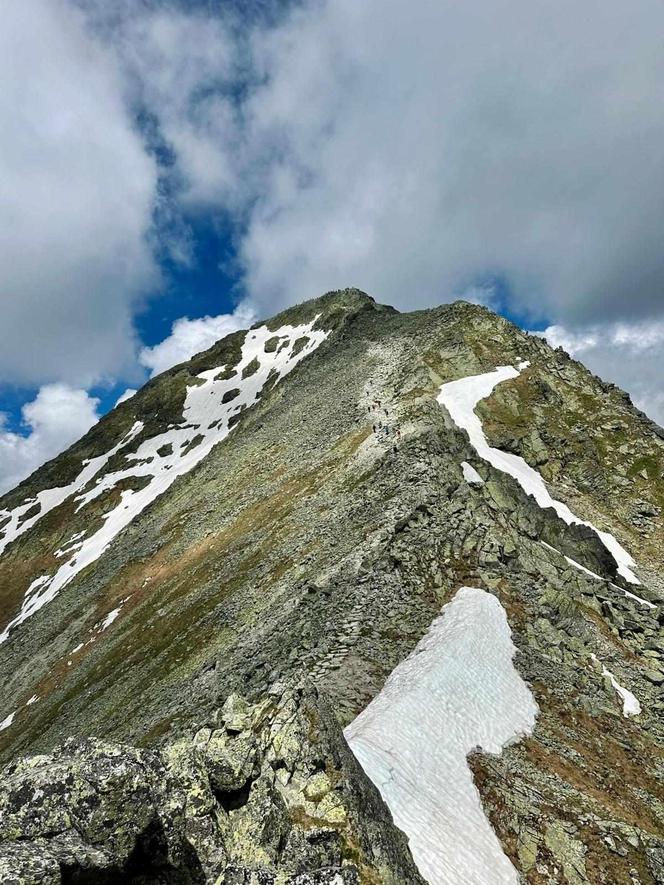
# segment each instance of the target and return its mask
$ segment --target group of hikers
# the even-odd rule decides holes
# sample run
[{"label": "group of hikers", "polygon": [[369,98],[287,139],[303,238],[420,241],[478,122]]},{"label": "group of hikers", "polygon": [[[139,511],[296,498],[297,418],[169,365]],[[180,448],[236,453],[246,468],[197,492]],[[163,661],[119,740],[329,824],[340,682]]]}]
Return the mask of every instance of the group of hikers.
[{"label": "group of hikers", "polygon": [[[393,447],[395,452],[397,451],[396,442],[401,439],[401,430],[397,427],[391,427],[387,420],[389,417],[389,410],[383,407],[380,400],[374,400],[367,408],[368,412],[373,415],[373,421],[372,428],[374,435],[378,438],[379,442],[383,441],[388,442],[391,435],[394,441]],[[383,422],[383,415],[386,420]]]}]

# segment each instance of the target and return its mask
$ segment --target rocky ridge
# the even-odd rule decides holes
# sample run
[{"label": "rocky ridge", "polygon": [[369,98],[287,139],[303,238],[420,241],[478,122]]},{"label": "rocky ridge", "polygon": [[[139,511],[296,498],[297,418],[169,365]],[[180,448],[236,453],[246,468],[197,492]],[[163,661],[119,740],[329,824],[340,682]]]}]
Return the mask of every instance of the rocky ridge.
[{"label": "rocky ridge", "polygon": [[254,705],[232,694],[206,725],[159,750],[141,749],[97,739],[71,740],[49,754],[11,763],[2,773],[0,795],[0,881],[20,885],[27,883],[93,882],[98,883],[218,883],[237,885],[356,885],[360,882],[422,882],[409,854],[405,837],[396,829],[378,793],[348,749],[333,714],[311,686],[289,688],[275,685],[267,696]]},{"label": "rocky ridge", "polygon": [[[652,883],[663,881],[664,844],[662,772],[664,659],[662,655],[662,433],[618,393],[559,352],[480,307],[461,304],[400,315],[351,290],[330,295],[267,323],[271,327],[315,321],[330,334],[293,372],[242,414],[231,435],[131,523],[102,556],[0,647],[0,671],[5,682],[2,715],[15,714],[0,736],[3,758],[51,751],[69,737],[95,737],[156,752],[191,737],[193,722],[209,721],[234,691],[257,703],[276,681],[298,682],[304,673],[327,697],[341,725],[346,725],[377,695],[390,672],[411,652],[445,604],[464,583],[492,591],[506,611],[517,651],[515,666],[533,691],[540,711],[533,734],[494,756],[473,753],[470,760],[484,806],[508,857],[527,882]],[[627,595],[614,563],[594,533],[540,508],[513,479],[478,458],[467,437],[435,400],[442,383],[529,359],[519,378],[502,383],[478,409],[491,444],[520,453],[581,516],[613,534],[637,559],[641,603]],[[108,449],[140,419],[151,435],[176,420],[186,384],[200,372],[237,363],[243,332],[153,382],[104,420],[83,441],[0,502],[0,509],[15,507],[38,490],[66,482],[86,458]],[[49,568],[55,550],[116,502],[121,490],[114,488],[79,512],[65,502],[10,545],[0,560],[0,592],[8,623],[27,584]],[[624,717],[622,700],[604,669],[640,701],[640,715]],[[483,482],[467,482],[462,463],[471,464]]]}]

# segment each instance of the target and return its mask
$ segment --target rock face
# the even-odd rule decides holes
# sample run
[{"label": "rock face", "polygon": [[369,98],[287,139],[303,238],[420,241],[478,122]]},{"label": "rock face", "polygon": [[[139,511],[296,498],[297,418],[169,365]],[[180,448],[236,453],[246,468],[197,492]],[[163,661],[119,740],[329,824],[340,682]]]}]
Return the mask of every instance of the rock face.
[{"label": "rock face", "polygon": [[155,751],[97,740],[69,741],[49,754],[21,759],[6,767],[0,779],[0,881],[20,885],[67,883],[224,883],[228,885],[356,885],[360,882],[421,883],[402,833],[397,830],[379,795],[349,751],[334,716],[312,687],[286,689],[276,685],[267,697],[252,706],[236,694],[197,732]]},{"label": "rock face", "polygon": [[[69,739],[135,747],[133,759],[150,759],[168,771],[179,746],[205,756],[206,787],[199,817],[174,812],[172,838],[167,826],[137,852],[187,868],[189,844],[201,863],[231,863],[282,879],[327,868],[320,876],[357,875],[361,883],[418,882],[405,857],[388,853],[399,842],[374,791],[361,801],[356,819],[348,794],[342,798],[349,829],[329,817],[340,790],[326,791],[325,770],[274,765],[267,743],[256,758],[244,724],[230,759],[214,712],[221,707],[241,723],[246,712],[226,700],[237,693],[257,710],[274,684],[312,683],[327,699],[339,725],[348,725],[380,691],[391,671],[413,651],[443,608],[463,585],[493,593],[505,610],[517,654],[513,663],[533,694],[539,713],[532,734],[495,755],[477,752],[469,758],[483,807],[510,862],[526,882],[650,885],[664,880],[664,721],[664,432],[632,407],[626,395],[595,378],[578,363],[481,307],[460,303],[405,315],[380,306],[357,290],[344,290],[298,306],[246,333],[238,332],[156,379],[108,415],[78,443],[0,500],[0,758],[24,771],[18,757],[46,754],[53,762],[34,762],[45,785],[76,753],[55,749]],[[476,409],[490,444],[522,458],[545,479],[554,498],[617,539],[635,560],[639,586],[627,583],[595,531],[539,506],[514,478],[483,460],[437,398],[444,383],[527,361],[529,366],[501,384]],[[118,867],[135,850],[136,834],[126,821],[120,853],[62,830],[4,837],[31,863],[29,841],[48,840],[48,853],[66,868],[93,848]],[[314,850],[296,835],[273,838],[275,832],[303,833],[320,818],[339,837],[331,853],[301,870],[294,859]],[[213,790],[243,790],[251,768],[252,802],[224,809]],[[210,861],[202,842],[215,837],[226,854]],[[640,713],[627,712],[616,685],[635,696]],[[143,762],[132,762],[149,798],[152,782]],[[259,834],[253,807],[266,809],[266,826]],[[161,492],[136,511],[148,488]],[[248,864],[243,846],[261,853]],[[465,480],[470,465],[483,481]],[[195,455],[219,433],[203,459]],[[76,867],[69,881],[87,881]]]}]

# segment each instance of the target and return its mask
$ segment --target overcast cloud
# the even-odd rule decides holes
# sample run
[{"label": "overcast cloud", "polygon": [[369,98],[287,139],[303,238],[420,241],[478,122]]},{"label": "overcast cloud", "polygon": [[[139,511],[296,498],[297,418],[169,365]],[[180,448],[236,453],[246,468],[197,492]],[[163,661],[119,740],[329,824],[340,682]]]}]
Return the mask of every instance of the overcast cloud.
[{"label": "overcast cloud", "polygon": [[[191,261],[191,244],[178,212],[219,212],[236,224],[239,282],[245,308],[264,315],[337,286],[356,285],[404,310],[440,303],[498,277],[510,288],[510,306],[528,320],[556,326],[561,337],[595,336],[595,345],[575,352],[592,367],[631,390],[641,406],[662,419],[662,338],[645,349],[640,344],[645,332],[664,322],[664,253],[660,244],[664,210],[663,5],[653,0],[561,0],[557,4],[502,0],[461,3],[451,0],[305,0],[270,24],[243,21],[226,5],[219,14],[173,2],[75,0],[7,0],[0,32],[0,226],[0,379],[22,383],[66,382],[79,388],[109,376],[138,381],[141,364],[154,373],[171,360],[188,334],[212,330],[207,319],[175,326],[170,344],[142,351],[131,324],[142,296],[156,285],[159,249]],[[170,182],[167,227],[158,223],[165,210],[159,175]],[[156,142],[170,155],[169,166],[161,169],[152,149]],[[138,110],[150,122],[149,135],[135,123]]]}]

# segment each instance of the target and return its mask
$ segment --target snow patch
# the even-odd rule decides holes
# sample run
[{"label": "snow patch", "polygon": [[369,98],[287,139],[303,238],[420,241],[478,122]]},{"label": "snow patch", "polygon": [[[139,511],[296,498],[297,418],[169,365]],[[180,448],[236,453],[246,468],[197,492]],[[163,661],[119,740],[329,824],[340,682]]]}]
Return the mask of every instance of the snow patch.
[{"label": "snow patch", "polygon": [[[223,365],[201,373],[194,384],[187,388],[182,423],[142,442],[137,451],[126,455],[127,467],[100,476],[92,487],[85,489],[113,455],[130,442],[144,427],[138,421],[125,438],[107,453],[89,461],[76,479],[66,487],[40,492],[36,498],[21,505],[13,511],[0,511],[0,518],[10,516],[0,543],[0,554],[9,543],[35,524],[43,515],[77,493],[78,510],[127,479],[144,477],[149,481],[139,490],[123,490],[119,504],[104,516],[104,524],[93,534],[83,540],[67,561],[60,566],[53,575],[42,576],[27,589],[20,611],[0,633],[0,643],[7,640],[11,631],[55,598],[58,593],[84,569],[99,558],[123,529],[152,502],[170,488],[177,478],[187,473],[207,456],[214,447],[228,436],[240,411],[253,405],[259,400],[268,378],[274,378],[276,383],[290,373],[300,361],[313,352],[330,335],[329,331],[314,329],[317,316],[310,323],[297,326],[286,325],[273,332],[264,325],[246,334],[239,363],[229,380],[217,380],[224,369]],[[265,343],[275,336],[288,337],[288,345],[275,352],[265,352]],[[20,519],[37,502],[41,509],[19,525]],[[256,359],[257,370],[243,379],[243,370]],[[241,392],[231,400],[223,403],[224,394],[236,388]],[[298,352],[294,352],[294,343],[305,336],[309,340]],[[196,446],[188,445],[196,436],[201,438]],[[165,446],[166,454],[158,454]]]},{"label": "snow patch", "polygon": [[640,604],[648,607],[651,609],[656,609],[657,607],[654,603],[639,596],[633,593],[610,582],[610,586],[615,589],[620,591],[627,597],[632,599],[636,601]]},{"label": "snow patch", "polygon": [[[4,510],[0,511],[0,521],[9,516],[9,519],[0,531],[0,556],[5,551],[7,545],[31,528],[44,516],[85,486],[105,465],[112,456],[129,443],[143,428],[142,422],[136,422],[126,436],[108,452],[95,458],[83,462],[83,468],[73,482],[66,486],[40,491],[37,496],[26,501],[12,511]],[[23,517],[35,507],[39,507],[29,518]]]},{"label": "snow patch", "polygon": [[538,709],[530,690],[511,662],[516,651],[504,610],[496,597],[480,588],[462,587],[436,620],[412,654],[395,668],[380,693],[344,731],[352,751],[387,803],[397,825],[407,834],[412,854],[421,873],[431,885],[465,885],[472,883],[518,883],[518,877],[485,815],[465,757],[478,746],[489,753],[499,753],[506,744],[532,731]]},{"label": "snow patch", "polygon": [[490,372],[443,384],[437,399],[445,407],[456,424],[467,431],[471,443],[479,455],[497,469],[515,478],[526,493],[532,495],[541,508],[552,507],[560,518],[567,524],[579,524],[588,526],[595,532],[616,561],[618,573],[630,583],[639,584],[639,580],[631,570],[636,564],[629,554],[610,533],[598,530],[594,525],[577,517],[567,505],[552,498],[542,477],[519,456],[489,446],[479,418],[474,411],[478,403],[490,395],[494,388],[501,382],[518,377],[519,373],[528,366],[529,362],[521,362],[516,368],[512,366],[500,366]]},{"label": "snow patch", "polygon": [[[620,684],[611,672],[602,663],[602,675],[609,678],[612,685],[623,701],[623,716],[626,718],[631,716],[640,715],[641,711],[641,707],[640,703],[634,694]],[[598,661],[597,655],[592,654],[591,656],[594,661]]]},{"label": "snow patch", "polygon": [[475,468],[464,460],[461,464],[464,478],[469,484],[484,484],[484,481]]},{"label": "snow patch", "polygon": [[8,715],[5,719],[0,722],[0,731],[3,731],[11,726],[13,722],[14,718],[16,714],[16,710]]},{"label": "snow patch", "polygon": [[102,632],[108,628],[117,618],[119,615],[121,610],[121,606],[108,613],[101,623],[100,631]]}]

